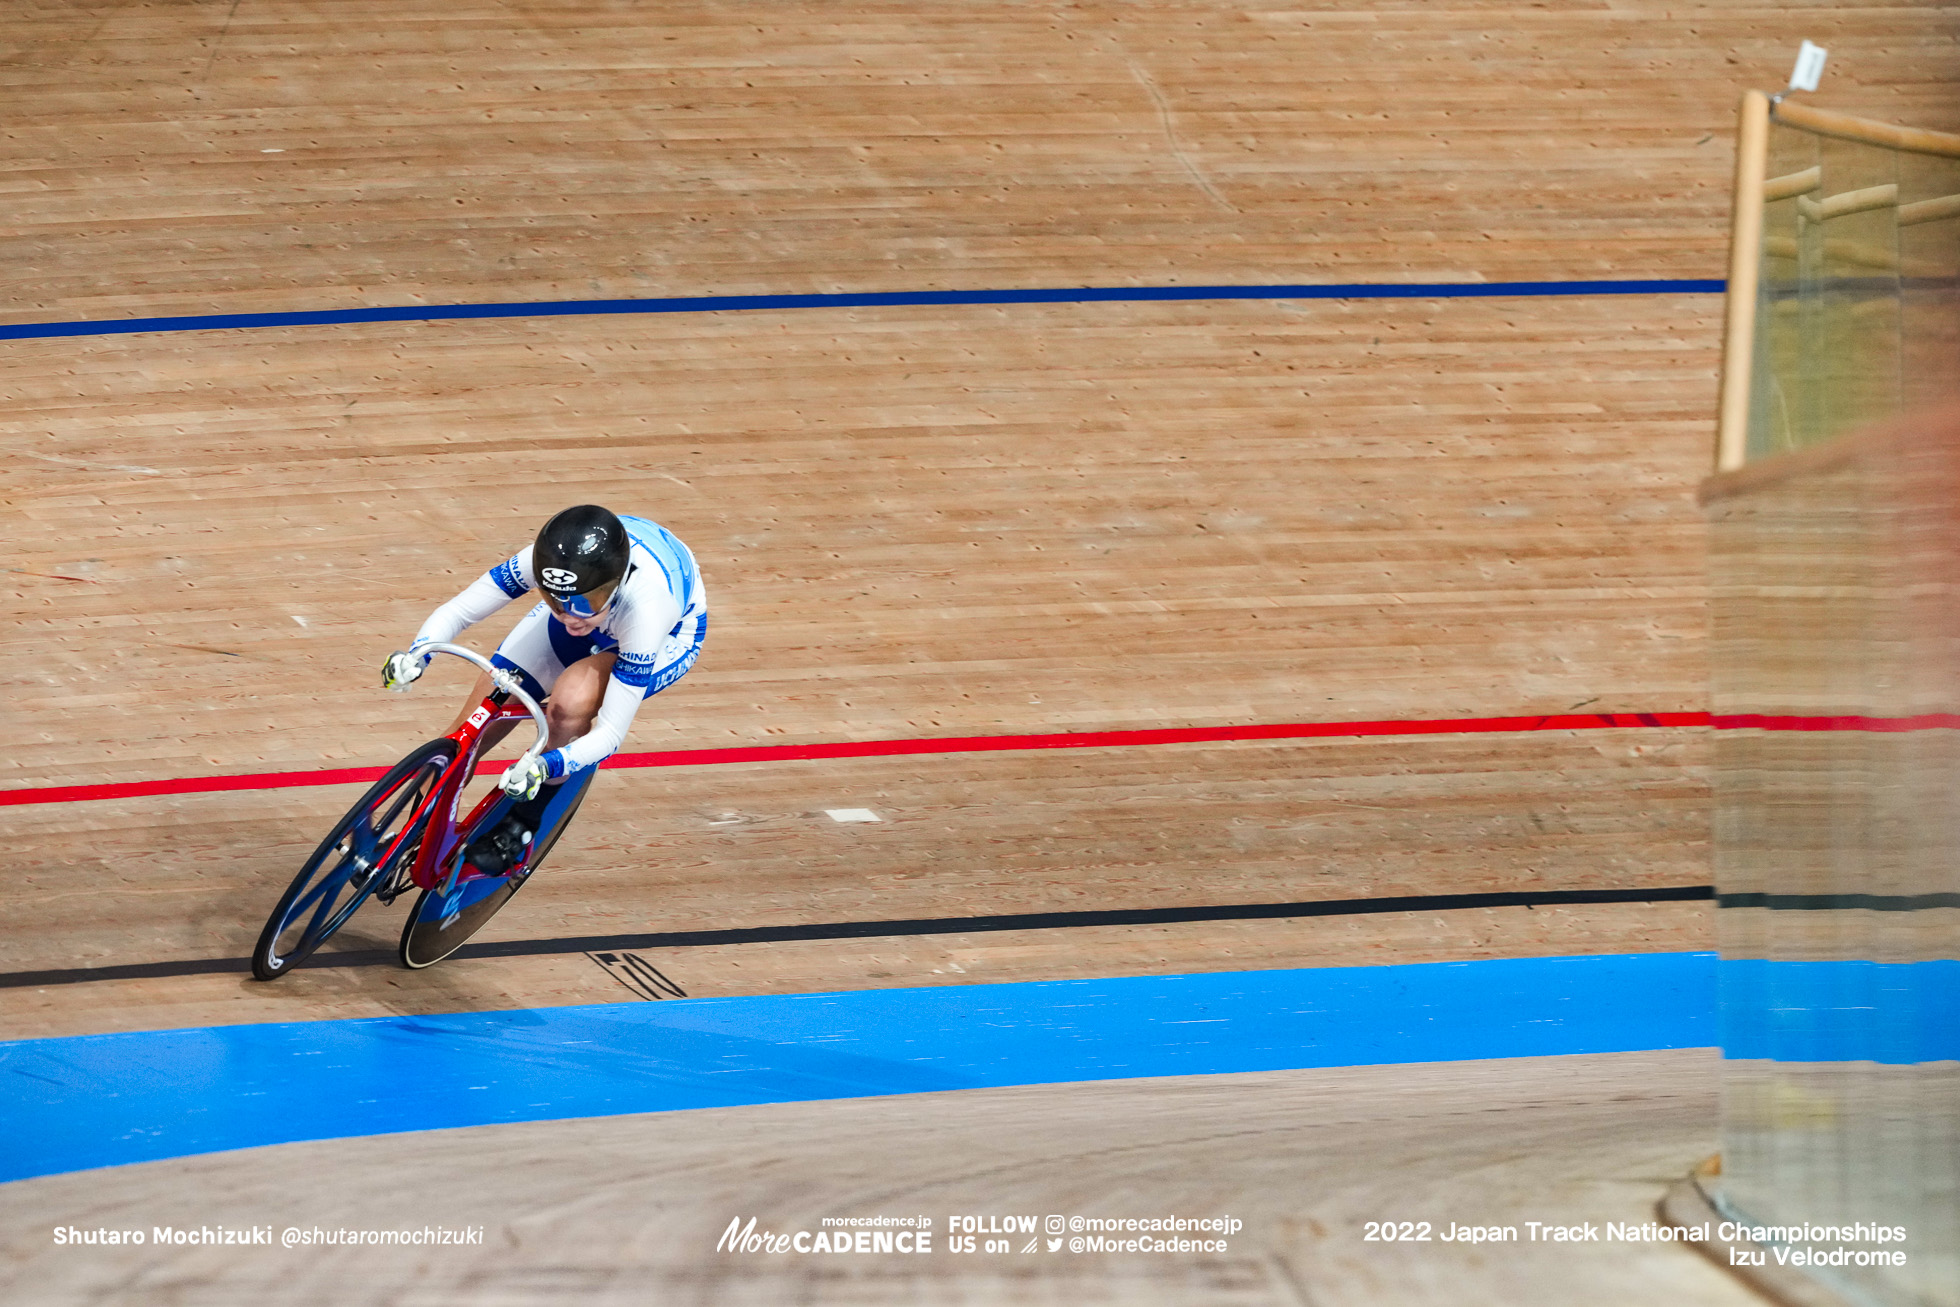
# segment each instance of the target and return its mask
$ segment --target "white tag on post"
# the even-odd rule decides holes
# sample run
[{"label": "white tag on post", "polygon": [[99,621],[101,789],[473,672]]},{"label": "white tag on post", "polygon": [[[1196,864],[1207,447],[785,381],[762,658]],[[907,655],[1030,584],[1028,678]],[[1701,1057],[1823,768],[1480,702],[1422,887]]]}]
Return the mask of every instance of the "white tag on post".
[{"label": "white tag on post", "polygon": [[1816,45],[1808,40],[1803,40],[1790,80],[1789,89],[1813,92],[1817,89],[1828,55],[1827,49]]}]

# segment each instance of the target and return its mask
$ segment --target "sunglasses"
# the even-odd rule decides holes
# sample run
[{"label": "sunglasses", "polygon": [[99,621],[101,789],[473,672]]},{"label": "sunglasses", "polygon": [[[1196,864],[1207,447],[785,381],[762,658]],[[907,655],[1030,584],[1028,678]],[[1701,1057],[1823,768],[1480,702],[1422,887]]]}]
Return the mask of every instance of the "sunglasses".
[{"label": "sunglasses", "polygon": [[607,611],[618,590],[617,582],[582,595],[558,596],[545,591],[543,600],[555,614],[589,620],[599,617]]}]

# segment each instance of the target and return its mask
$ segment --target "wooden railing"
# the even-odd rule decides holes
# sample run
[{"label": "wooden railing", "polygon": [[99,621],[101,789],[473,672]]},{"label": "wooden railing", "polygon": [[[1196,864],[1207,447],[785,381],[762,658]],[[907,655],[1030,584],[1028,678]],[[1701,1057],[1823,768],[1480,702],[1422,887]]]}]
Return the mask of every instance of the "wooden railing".
[{"label": "wooden railing", "polygon": [[[1823,184],[1822,169],[1815,166],[1773,178],[1765,178],[1771,121],[1815,134],[1907,152],[1960,159],[1960,135],[1908,127],[1780,100],[1754,90],[1744,94],[1740,109],[1724,342],[1714,464],[1718,474],[1742,467],[1746,452],[1766,204],[1795,198],[1806,221],[1819,223],[1873,209],[1896,208],[1899,227],[1960,217],[1960,195],[1941,196],[1901,205],[1896,184],[1866,187],[1830,196],[1814,197]],[[1835,241],[1827,247],[1833,256],[1858,266],[1907,273],[1894,252]],[[1775,244],[1771,253],[1794,253]]]}]

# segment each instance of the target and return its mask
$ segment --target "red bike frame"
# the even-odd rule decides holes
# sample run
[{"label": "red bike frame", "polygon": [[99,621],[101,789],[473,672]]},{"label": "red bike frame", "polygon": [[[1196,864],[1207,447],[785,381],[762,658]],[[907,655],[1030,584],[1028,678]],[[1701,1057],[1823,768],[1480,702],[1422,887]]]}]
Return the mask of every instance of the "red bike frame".
[{"label": "red bike frame", "polygon": [[[463,840],[463,831],[470,830],[503,795],[494,788],[478,802],[460,824],[456,818],[463,788],[478,771],[477,747],[488,726],[503,721],[531,720],[529,712],[521,703],[513,704],[502,690],[493,690],[455,731],[445,737],[457,741],[458,751],[435,787],[402,830],[402,838],[408,838],[427,820],[410,874],[414,885],[424,890],[441,888],[446,894],[454,884],[442,875],[442,868],[449,867]],[[482,873],[459,867],[454,875],[461,880],[479,879]]]}]

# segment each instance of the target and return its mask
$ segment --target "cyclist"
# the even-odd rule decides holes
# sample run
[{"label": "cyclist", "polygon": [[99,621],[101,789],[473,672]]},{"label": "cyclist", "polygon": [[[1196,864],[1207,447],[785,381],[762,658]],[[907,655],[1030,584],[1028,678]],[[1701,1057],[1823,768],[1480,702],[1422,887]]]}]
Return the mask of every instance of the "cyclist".
[{"label": "cyclist", "polygon": [[[675,535],[645,518],[621,517],[597,505],[579,505],[556,514],[540,530],[533,544],[486,572],[424,621],[408,651],[390,654],[381,670],[384,688],[402,690],[421,675],[432,656],[422,646],[447,641],[536,588],[544,599],[511,630],[490,661],[517,675],[526,690],[546,707],[548,750],[535,760],[520,760],[503,771],[497,785],[516,801],[499,825],[470,844],[465,856],[480,872],[499,876],[520,860],[559,784],[617,751],[642,700],[674,683],[695,663],[705,639],[706,594],[692,554]],[[492,687],[485,672],[449,729],[457,729]],[[485,750],[502,736],[486,737]]]}]

